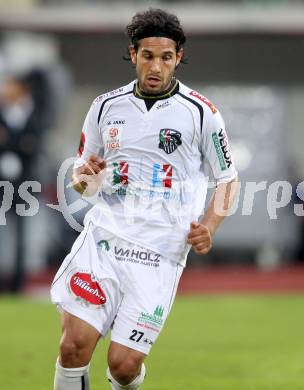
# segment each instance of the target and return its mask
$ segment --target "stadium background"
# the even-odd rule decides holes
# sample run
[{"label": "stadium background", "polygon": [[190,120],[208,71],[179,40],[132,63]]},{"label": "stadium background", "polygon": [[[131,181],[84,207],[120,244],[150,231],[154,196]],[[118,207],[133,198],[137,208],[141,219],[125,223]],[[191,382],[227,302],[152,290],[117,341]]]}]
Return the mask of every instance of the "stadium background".
[{"label": "stadium background", "polygon": [[[70,247],[77,234],[59,211],[46,205],[57,204],[57,174],[64,160],[75,155],[83,120],[91,101],[99,94],[116,88],[134,78],[134,69],[122,59],[128,43],[123,31],[134,12],[151,6],[164,8],[179,15],[187,34],[186,56],[189,64],[179,67],[178,78],[211,99],[222,112],[232,141],[231,145],[238,167],[242,183],[238,211],[224,223],[216,237],[212,252],[203,258],[191,253],[179,290],[179,297],[166,331],[149,360],[154,372],[144,388],[149,389],[277,389],[304,389],[303,366],[304,343],[302,333],[304,322],[302,311],[304,284],[304,218],[294,215],[294,203],[303,204],[304,195],[303,182],[304,64],[304,2],[291,0],[179,1],[100,1],[12,0],[8,3],[0,0],[0,91],[10,77],[16,79],[38,70],[43,77],[45,89],[39,88],[38,99],[44,100],[44,119],[38,143],[39,151],[31,161],[30,179],[41,182],[41,193],[34,194],[39,200],[39,211],[33,216],[15,218],[16,200],[7,215],[6,223],[0,226],[0,301],[2,324],[0,345],[9,355],[0,371],[0,377],[5,389],[29,389],[34,384],[40,389],[49,389],[59,330],[55,310],[47,302],[47,293],[52,276]],[[251,215],[243,215],[246,181],[259,183],[266,180],[266,189],[255,196]],[[292,188],[291,196],[278,193],[277,200],[267,197],[269,185],[279,181],[288,181]],[[7,150],[0,149],[0,180],[12,180],[16,193],[20,182],[9,177]],[[75,204],[77,196],[66,184],[64,189],[68,205]],[[270,219],[271,202],[285,204],[276,210],[277,219]],[[90,204],[84,204],[74,215],[79,223]],[[194,357],[188,363],[184,361],[186,353]],[[102,373],[95,369],[92,374],[101,379]],[[5,144],[0,127],[0,147]],[[38,351],[40,344],[46,352],[47,356]],[[182,344],[178,342],[180,334],[184,335]],[[37,363],[34,370],[30,362]]]}]

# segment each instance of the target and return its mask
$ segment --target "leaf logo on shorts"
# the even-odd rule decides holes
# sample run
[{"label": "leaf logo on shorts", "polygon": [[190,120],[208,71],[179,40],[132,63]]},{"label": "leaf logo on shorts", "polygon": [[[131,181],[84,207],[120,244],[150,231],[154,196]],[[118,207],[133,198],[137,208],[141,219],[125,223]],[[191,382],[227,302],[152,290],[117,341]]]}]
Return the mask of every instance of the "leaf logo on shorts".
[{"label": "leaf logo on shorts", "polygon": [[164,307],[162,306],[157,306],[155,310],[154,311],[154,315],[158,317],[162,317],[164,312]]},{"label": "leaf logo on shorts", "polygon": [[110,247],[108,241],[106,240],[100,240],[97,244],[97,246],[103,250],[108,251],[109,251]]},{"label": "leaf logo on shorts", "polygon": [[77,272],[71,277],[70,282],[70,287],[73,293],[77,296],[94,305],[102,305],[106,303],[106,296],[104,292],[97,282],[92,280],[91,274],[87,273],[83,273]]}]

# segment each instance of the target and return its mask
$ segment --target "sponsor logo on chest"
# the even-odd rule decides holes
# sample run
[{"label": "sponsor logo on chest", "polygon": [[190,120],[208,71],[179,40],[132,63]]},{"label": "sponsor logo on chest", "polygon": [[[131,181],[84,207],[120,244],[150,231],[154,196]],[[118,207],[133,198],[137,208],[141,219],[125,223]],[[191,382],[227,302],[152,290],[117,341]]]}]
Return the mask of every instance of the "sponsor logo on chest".
[{"label": "sponsor logo on chest", "polygon": [[156,109],[158,110],[164,108],[165,108],[171,105],[172,104],[168,101],[164,101],[166,102],[159,103],[157,104]]},{"label": "sponsor logo on chest", "polygon": [[106,131],[106,141],[105,143],[106,149],[111,150],[121,149],[121,142],[122,128],[113,126],[113,127],[108,128]]},{"label": "sponsor logo on chest", "polygon": [[107,126],[114,125],[122,125],[126,124],[126,121],[123,119],[116,119],[114,120],[110,120],[107,122]]}]

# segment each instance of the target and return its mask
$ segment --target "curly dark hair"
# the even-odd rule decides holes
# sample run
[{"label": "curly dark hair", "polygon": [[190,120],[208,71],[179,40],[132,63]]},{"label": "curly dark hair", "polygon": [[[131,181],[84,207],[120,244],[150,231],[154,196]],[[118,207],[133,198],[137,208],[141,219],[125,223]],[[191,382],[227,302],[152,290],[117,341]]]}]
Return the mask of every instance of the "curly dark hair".
[{"label": "curly dark hair", "polygon": [[138,12],[134,16],[130,24],[126,28],[126,33],[135,49],[137,52],[138,46],[138,41],[146,37],[166,37],[176,41],[176,51],[178,52],[185,43],[186,41],[186,37],[180,23],[179,19],[174,15],[168,13],[161,9],[155,9],[151,8],[143,13]]}]

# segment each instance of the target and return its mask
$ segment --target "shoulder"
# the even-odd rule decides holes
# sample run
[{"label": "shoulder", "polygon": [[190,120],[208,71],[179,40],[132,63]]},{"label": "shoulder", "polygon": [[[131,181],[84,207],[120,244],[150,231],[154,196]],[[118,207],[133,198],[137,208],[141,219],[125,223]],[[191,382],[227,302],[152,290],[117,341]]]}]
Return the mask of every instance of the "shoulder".
[{"label": "shoulder", "polygon": [[135,80],[134,82],[133,80],[132,82],[119,88],[113,90],[105,93],[96,97],[93,101],[89,110],[88,115],[99,123],[100,119],[101,116],[104,110],[105,105],[109,102],[110,103],[115,101],[121,97],[127,96],[127,95],[132,93]]},{"label": "shoulder", "polygon": [[93,102],[94,105],[101,105],[103,102],[117,98],[133,92],[133,89],[135,81],[133,81],[128,84],[111,91],[105,93],[95,98],[95,100]]},{"label": "shoulder", "polygon": [[212,112],[210,113],[215,114],[219,111],[218,110],[215,106],[209,99],[199,92],[190,88],[184,84],[180,83],[180,88],[179,93],[183,98],[187,100],[194,105],[202,107],[202,109],[206,112]]},{"label": "shoulder", "polygon": [[209,123],[217,120],[217,117],[221,117],[216,107],[212,104],[210,100],[200,93],[196,91],[181,83],[180,82],[180,86],[178,94],[180,99],[183,99],[183,103],[187,105],[192,111],[196,110],[196,112],[199,112],[200,124],[200,128],[201,130]]},{"label": "shoulder", "polygon": [[91,110],[92,114],[96,116],[97,120],[98,124],[99,122],[102,114],[104,110],[104,108],[107,103],[111,103],[116,101],[118,99],[133,93],[133,89],[135,81],[133,81],[128,84],[111,91],[105,93],[96,97],[91,105],[90,112]]}]

